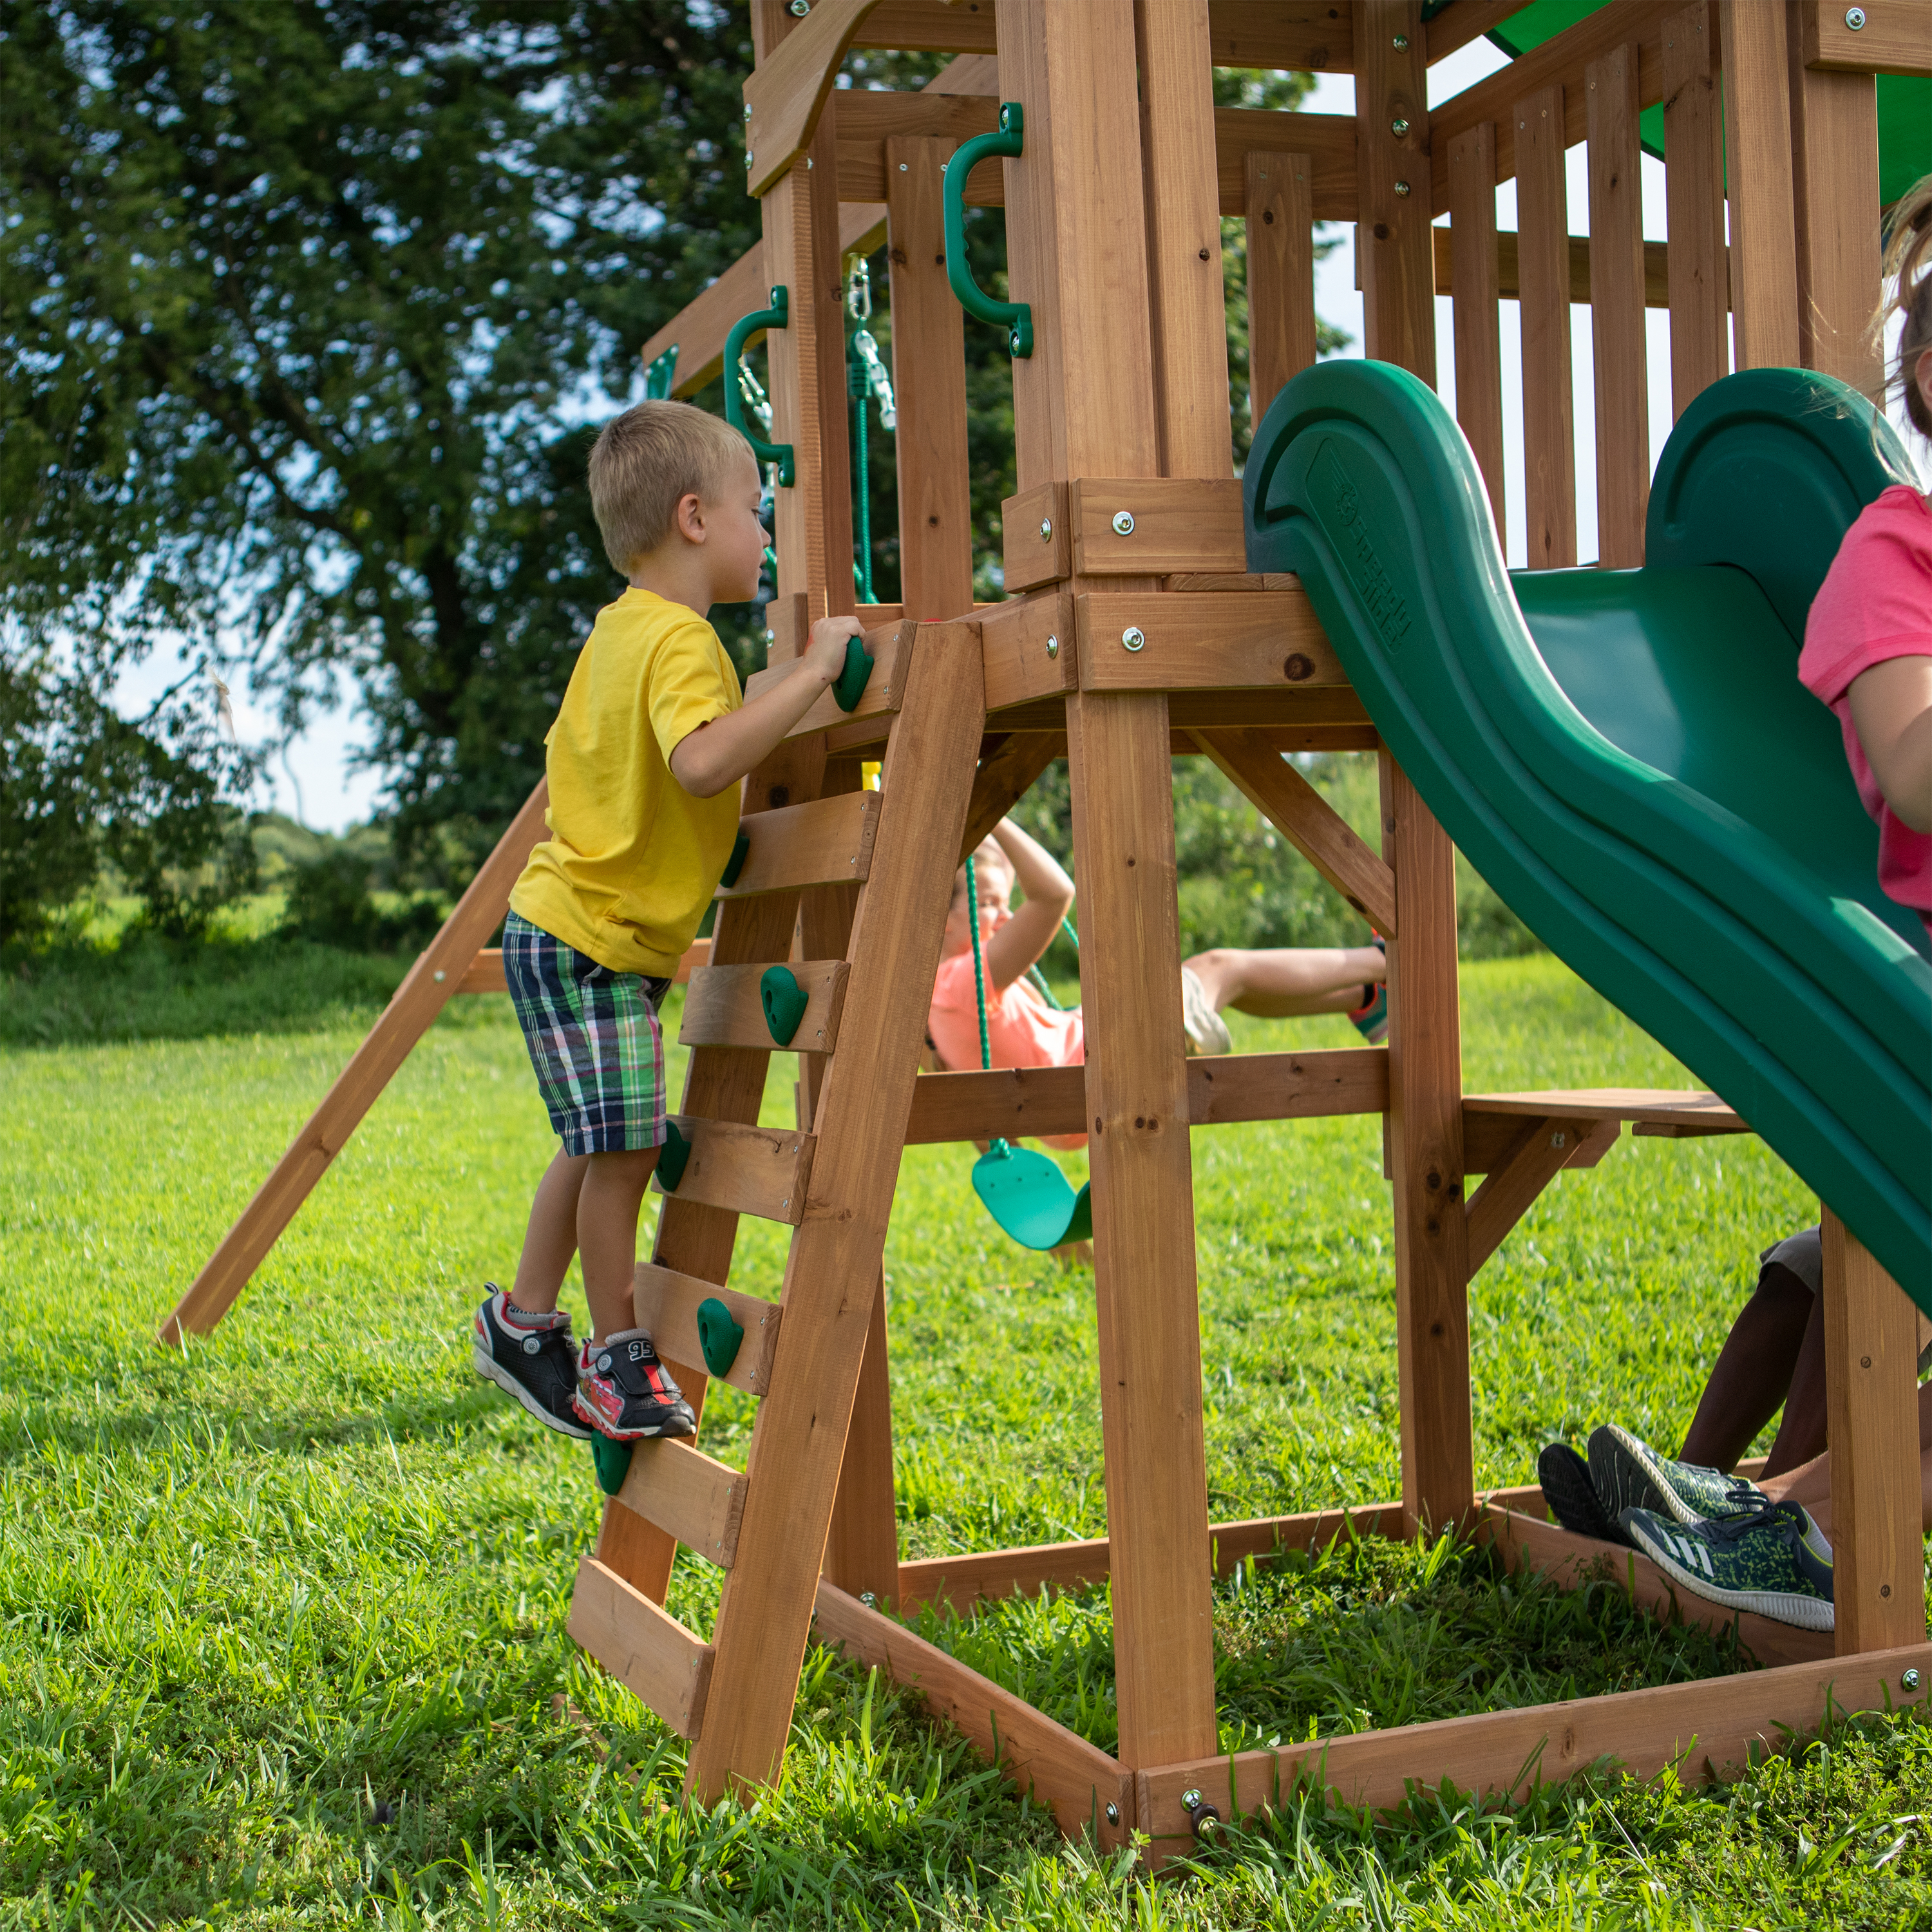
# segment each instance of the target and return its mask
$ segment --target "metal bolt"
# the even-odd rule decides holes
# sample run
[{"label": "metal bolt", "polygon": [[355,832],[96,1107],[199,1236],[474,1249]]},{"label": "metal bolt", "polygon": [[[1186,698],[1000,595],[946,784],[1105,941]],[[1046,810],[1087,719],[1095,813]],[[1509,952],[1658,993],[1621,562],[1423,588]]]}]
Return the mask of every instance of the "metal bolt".
[{"label": "metal bolt", "polygon": [[1392,44],[1396,51],[1407,51],[1409,44],[1409,38],[1406,34],[1398,33],[1393,37]]},{"label": "metal bolt", "polygon": [[1137,652],[1143,649],[1146,640],[1143,632],[1138,627],[1130,626],[1123,632],[1121,639],[1124,646],[1130,652]]},{"label": "metal bolt", "polygon": [[[1105,1807],[1105,1814],[1108,1823],[1111,1826],[1117,1826],[1120,1820],[1119,1807],[1116,1802],[1110,1802]],[[1916,1684],[1916,1672],[1907,1672],[1908,1676],[1912,1678]]]},{"label": "metal bolt", "polygon": [[1854,32],[1862,30],[1866,22],[1866,16],[1863,8],[1853,6],[1846,10],[1844,17],[1846,27]]},{"label": "metal bolt", "polygon": [[747,102],[743,107],[742,117],[745,122],[748,123],[752,120],[753,110],[750,104]]},{"label": "metal bolt", "polygon": [[1394,193],[1400,197],[1407,198],[1412,192],[1410,182],[1406,180],[1398,180],[1394,184]]},{"label": "metal bolt", "polygon": [[1406,117],[1398,116],[1394,118],[1391,123],[1391,131],[1395,138],[1400,140],[1406,137],[1409,132],[1411,124]]},{"label": "metal bolt", "polygon": [[754,157],[753,151],[748,147],[745,156],[745,164],[748,170],[753,166]]},{"label": "metal bolt", "polygon": [[908,164],[902,163],[898,165],[899,172],[908,172]]},{"label": "metal bolt", "polygon": [[1920,1674],[1917,1668],[1907,1668],[1901,1675],[1901,1687],[1907,1691],[1916,1691],[1920,1686]]},{"label": "metal bolt", "polygon": [[1202,1792],[1197,1789],[1190,1789],[1181,1793],[1181,1801],[1184,1808],[1191,1811],[1198,1807],[1202,1801]]},{"label": "metal bolt", "polygon": [[1123,510],[1116,512],[1112,520],[1112,526],[1116,535],[1124,536],[1131,534],[1135,527],[1135,520],[1131,512]]},{"label": "metal bolt", "polygon": [[811,0],[790,0],[789,11],[794,17],[802,18],[808,15],[811,10]]},{"label": "metal bolt", "polygon": [[1046,653],[1050,659],[1056,659],[1059,653],[1059,646],[1057,636],[1050,634],[1046,641]]},{"label": "metal bolt", "polygon": [[439,984],[445,982],[446,977],[446,972],[442,970],[437,970],[434,974],[433,977],[435,982]]},{"label": "metal bolt", "polygon": [[876,1608],[876,1598],[874,1593],[868,1590],[861,1592],[859,1600],[862,1604],[868,1608]]},{"label": "metal bolt", "polygon": [[1552,1133],[1550,1145],[1554,1149],[1559,1149],[1565,1145],[1567,1136],[1564,1132],[1559,1130]]},{"label": "metal bolt", "polygon": [[1043,542],[1051,541],[1053,532],[1053,526],[1050,519],[1043,518],[1040,526],[1040,536]]},{"label": "metal bolt", "polygon": [[1022,346],[1022,338],[1016,329],[1010,336],[1010,348],[1011,353],[1018,356]]}]

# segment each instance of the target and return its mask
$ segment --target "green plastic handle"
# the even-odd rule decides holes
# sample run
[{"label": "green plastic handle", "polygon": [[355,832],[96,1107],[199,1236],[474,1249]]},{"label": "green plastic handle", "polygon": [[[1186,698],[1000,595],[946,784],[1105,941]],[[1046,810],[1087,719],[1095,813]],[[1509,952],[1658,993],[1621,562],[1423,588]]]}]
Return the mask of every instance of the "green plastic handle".
[{"label": "green plastic handle", "polygon": [[768,1030],[776,1043],[781,1047],[790,1046],[808,1006],[808,997],[788,966],[767,968],[760,979],[760,1001]]},{"label": "green plastic handle", "polygon": [[647,399],[669,399],[673,394],[680,344],[674,344],[646,368],[645,393]]},{"label": "green plastic handle", "polygon": [[744,1328],[734,1317],[728,1306],[718,1298],[708,1298],[700,1303],[695,1315],[707,1372],[718,1378],[727,1375],[735,1361],[744,1338]]},{"label": "green plastic handle", "polygon": [[1000,105],[998,130],[963,142],[945,166],[943,200],[946,273],[952,292],[969,315],[1006,331],[1010,353],[1016,358],[1030,358],[1034,349],[1030,304],[997,300],[980,289],[973,280],[967,258],[964,230],[964,195],[968,178],[976,164],[988,157],[1018,158],[1023,150],[1024,112],[1020,103],[1010,102]]},{"label": "green plastic handle", "polygon": [[736,836],[732,851],[721,876],[720,884],[722,888],[728,889],[735,885],[749,854],[750,843],[748,833],[741,830]]},{"label": "green plastic handle", "polygon": [[761,440],[746,421],[737,377],[745,341],[755,332],[788,327],[788,290],[782,285],[771,288],[770,308],[745,315],[734,324],[727,338],[724,353],[724,405],[727,422],[746,438],[760,464],[776,464],[780,487],[792,487],[796,479],[793,446],[771,444]]},{"label": "green plastic handle", "polygon": [[874,665],[874,658],[864,650],[860,638],[855,636],[848,638],[845,666],[831,688],[835,700],[842,712],[850,713],[862,698]]},{"label": "green plastic handle", "polygon": [[592,1435],[590,1445],[594,1468],[599,1487],[605,1495],[614,1496],[620,1492],[632,1461],[633,1448],[630,1443],[616,1442],[598,1432]]}]

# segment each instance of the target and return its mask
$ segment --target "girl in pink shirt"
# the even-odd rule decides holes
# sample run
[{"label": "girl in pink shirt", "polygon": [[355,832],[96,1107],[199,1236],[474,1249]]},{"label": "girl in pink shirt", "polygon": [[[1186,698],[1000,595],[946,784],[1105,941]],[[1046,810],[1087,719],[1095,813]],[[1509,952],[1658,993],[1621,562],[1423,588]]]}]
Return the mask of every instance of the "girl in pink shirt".
[{"label": "girl in pink shirt", "polygon": [[[1849,762],[1865,807],[1880,826],[1879,883],[1888,897],[1918,911],[1932,933],[1932,506],[1919,490],[1903,483],[1885,490],[1850,527],[1811,608],[1798,672],[1802,681],[1840,718]],[[1932,176],[1924,178],[1897,204],[1886,266],[1904,321],[1897,368],[1888,384],[1903,391],[1910,421],[1922,435],[1932,439]],[[1888,302],[1878,320],[1881,329],[1892,310]]]}]

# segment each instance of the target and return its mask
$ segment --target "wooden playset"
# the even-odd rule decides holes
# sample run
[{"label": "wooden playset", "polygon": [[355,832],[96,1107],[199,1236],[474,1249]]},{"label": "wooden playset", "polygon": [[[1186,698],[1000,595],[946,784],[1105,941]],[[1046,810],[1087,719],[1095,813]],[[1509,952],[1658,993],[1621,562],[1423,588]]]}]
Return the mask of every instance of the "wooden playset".
[{"label": "wooden playset", "polygon": [[[1581,1090],[1469,1095],[1462,1090],[1451,832],[1488,868],[1485,812],[1508,815],[1478,778],[1457,790],[1431,750],[1436,713],[1404,710],[1402,669],[1454,618],[1430,518],[1375,511],[1388,463],[1343,390],[1304,376],[1258,434],[1244,484],[1233,475],[1222,234],[1244,219],[1253,413],[1316,361],[1312,258],[1317,224],[1355,223],[1368,357],[1433,381],[1438,296],[1453,311],[1456,419],[1437,426],[1444,530],[1463,531],[1504,626],[1519,622],[1488,524],[1504,466],[1500,304],[1520,303],[1530,577],[1578,557],[1571,410],[1573,304],[1588,304],[1594,368],[1600,573],[1646,562],[1648,384],[1666,380],[1680,420],[1734,362],[1868,382],[1863,335],[1880,286],[1876,75],[1932,74],[1932,6],[1924,0],[1611,0],[1564,10],[1509,67],[1431,110],[1431,64],[1485,32],[1506,31],[1522,0],[752,0],[758,56],[746,89],[747,184],[762,199],[763,243],[644,350],[668,393],[706,382],[760,311],[789,482],[776,489],[772,670],[782,676],[810,620],[855,609],[842,262],[850,251],[889,248],[902,602],[862,614],[869,679],[848,710],[828,695],[746,786],[741,862],[684,1004],[688,1150],[638,1275],[636,1306],[700,1414],[712,1360],[759,1403],[747,1470],[691,1442],[640,1444],[582,1566],[570,1626],[578,1641],[691,1742],[688,1788],[714,1798],[778,1775],[809,1636],[845,1646],[902,1681],[989,1751],[1071,1832],[1147,1835],[1154,1862],[1312,1778],[1357,1804],[1399,1802],[1407,1780],[1507,1795],[1608,1756],[1714,1776],[1839,1708],[1913,1702],[1932,1660],[1926,1643],[1915,1407],[1915,1311],[1932,1300],[1923,1066],[1892,1106],[1903,1154],[1869,1186],[1799,1118],[1819,1110],[1755,1052],[1688,962],[1665,960],[1629,1009],[1716,1085],[1718,1093]],[[1189,1128],[1340,1114],[1381,1114],[1392,1190],[1402,1491],[1346,1514],[1358,1534],[1473,1535],[1512,1561],[1578,1574],[1605,1552],[1545,1520],[1533,1490],[1478,1495],[1470,1404],[1468,1283],[1558,1174],[1637,1135],[1742,1134],[1756,1129],[1824,1193],[1837,1630],[1819,1636],[1758,1618],[1736,1621],[1765,1669],[1718,1679],[1226,1756],[1218,1753],[1210,1586],[1249,1556],[1337,1532],[1341,1510],[1210,1523],[1205,1478]],[[895,1515],[882,1255],[903,1146],[1087,1132],[1108,1536],[1094,1541],[902,1562]],[[1393,1029],[1388,1046],[1190,1060],[1176,991],[1179,965],[1170,759],[1208,757],[1387,940]],[[920,1073],[926,1014],[956,867],[1055,758],[1070,761],[1088,1060],[1083,1069]],[[446,998],[502,982],[482,947],[542,833],[541,788],[163,1333],[206,1332],[250,1274]],[[914,1606],[1111,1581],[1118,1666],[1118,1759],[915,1637],[895,1618]],[[1018,493],[1005,504],[1004,601],[976,606],[971,574],[963,329],[991,323],[1012,352]],[[1352,116],[1216,108],[1216,66],[1354,76]],[[1284,754],[1376,750],[1381,758],[1380,850],[1361,842]],[[834,85],[849,48],[938,50],[958,57],[917,93]],[[794,1232],[776,1298],[727,1286],[739,1215]],[[679,1544],[724,1571],[708,1641],[662,1608]],[[1006,297],[972,289],[958,242],[963,206],[1003,208]],[[1894,978],[1909,1060],[1924,1027],[1928,968],[1858,927]],[[1660,106],[1670,239],[1642,238],[1640,149]],[[1636,1596],[1662,1612],[1732,1620],[1687,1598],[1642,1558],[1614,1552]],[[1546,937],[1615,998],[1557,876]],[[798,1126],[757,1124],[775,1048],[800,1066]],[[788,964],[803,1000],[788,1032],[760,1000],[770,969]],[[1587,143],[1587,239],[1569,232],[1568,148]],[[707,1357],[700,1304],[722,1301],[744,1332]],[[1668,370],[1646,368],[1646,307],[1668,311]],[[1657,1016],[1701,1015],[1704,1059]],[[1514,179],[1519,232],[1497,231],[1497,186]],[[1424,424],[1434,398],[1410,383],[1390,404]]]}]

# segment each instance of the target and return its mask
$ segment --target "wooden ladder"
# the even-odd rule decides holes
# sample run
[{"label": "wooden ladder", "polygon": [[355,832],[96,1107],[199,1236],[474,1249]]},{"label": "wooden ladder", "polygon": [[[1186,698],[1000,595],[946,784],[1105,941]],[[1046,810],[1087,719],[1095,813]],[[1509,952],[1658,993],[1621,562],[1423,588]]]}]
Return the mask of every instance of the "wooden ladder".
[{"label": "wooden ladder", "polygon": [[[856,760],[829,754],[828,717],[809,712],[787,745],[746,782],[744,866],[721,898],[710,964],[692,975],[680,1039],[692,1048],[679,1127],[692,1144],[686,1172],[662,1206],[652,1257],[638,1270],[636,1311],[700,1415],[706,1387],[696,1311],[707,1297],[724,1300],[746,1333],[725,1380],[760,1398],[746,1470],[742,1475],[684,1440],[640,1443],[619,1495],[608,1504],[596,1554],[581,1561],[568,1628],[574,1640],[692,1744],[686,1789],[704,1800],[776,1778],[784,1751],[868,1337],[878,1310],[883,1252],[957,856],[966,830],[986,712],[979,626],[966,622],[896,626],[883,639],[860,712],[893,712],[878,792],[860,790]],[[779,1132],[756,1124],[772,1042],[760,1006],[759,980],[767,965],[789,962],[809,1001],[790,1048],[802,1055],[799,1126]],[[726,1286],[739,1214],[786,1222],[794,1228],[780,1299],[773,1302]],[[707,1644],[663,1608],[676,1546],[682,1543],[725,1573],[714,1636]],[[788,962],[795,926],[805,958]]]}]

